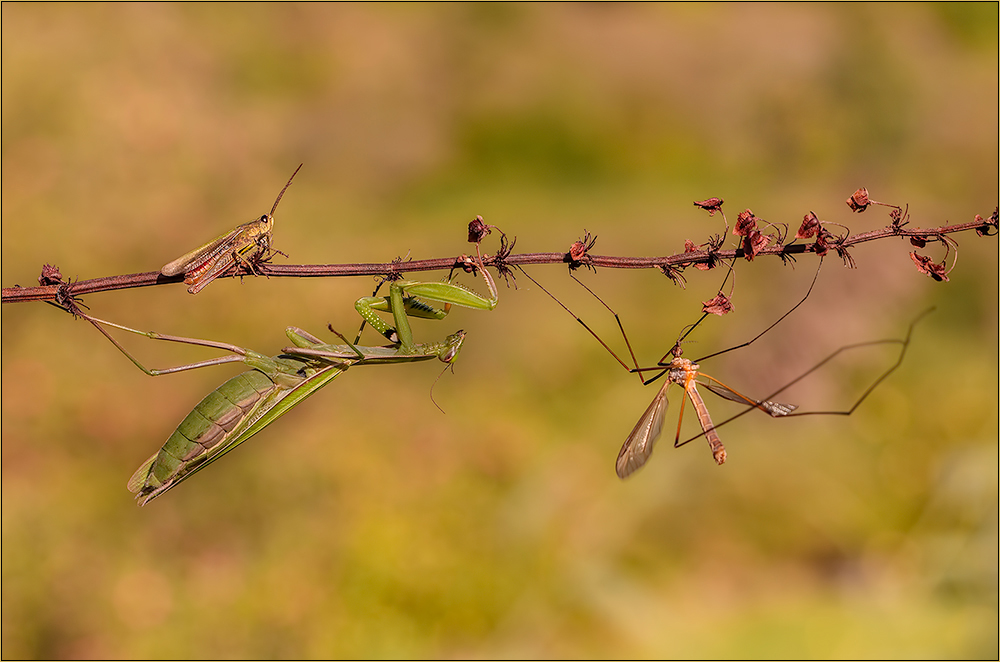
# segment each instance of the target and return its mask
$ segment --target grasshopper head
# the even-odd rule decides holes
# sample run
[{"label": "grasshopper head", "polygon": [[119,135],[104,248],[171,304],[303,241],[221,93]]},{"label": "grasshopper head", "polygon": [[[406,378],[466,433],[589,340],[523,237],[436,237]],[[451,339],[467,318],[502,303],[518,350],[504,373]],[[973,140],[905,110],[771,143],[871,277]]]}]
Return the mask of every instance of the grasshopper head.
[{"label": "grasshopper head", "polygon": [[455,333],[448,336],[445,340],[442,350],[438,355],[439,360],[450,365],[456,360],[459,352],[464,341],[465,335],[464,330],[460,330]]}]

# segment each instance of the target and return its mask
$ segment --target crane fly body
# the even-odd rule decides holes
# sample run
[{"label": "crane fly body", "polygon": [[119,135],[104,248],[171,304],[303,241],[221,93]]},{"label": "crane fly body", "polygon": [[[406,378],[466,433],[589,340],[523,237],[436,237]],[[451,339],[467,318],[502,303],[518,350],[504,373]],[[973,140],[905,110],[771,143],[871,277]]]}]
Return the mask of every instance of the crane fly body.
[{"label": "crane fly body", "polygon": [[[682,387],[694,407],[699,422],[717,464],[723,464],[727,456],[725,448],[718,434],[707,407],[697,388],[699,384],[719,396],[732,401],[752,406],[775,417],[788,415],[796,409],[796,405],[753,400],[739,393],[715,379],[699,371],[699,365],[681,356],[682,351],[678,342],[671,351],[672,359],[669,363],[659,363],[660,375],[665,377],[665,382],[640,418],[622,446],[616,461],[616,472],[620,478],[625,479],[644,465],[652,454],[653,448],[662,431],[663,421],[668,407],[667,392],[670,385],[676,384]],[[685,400],[682,400],[674,446],[678,447]]]}]

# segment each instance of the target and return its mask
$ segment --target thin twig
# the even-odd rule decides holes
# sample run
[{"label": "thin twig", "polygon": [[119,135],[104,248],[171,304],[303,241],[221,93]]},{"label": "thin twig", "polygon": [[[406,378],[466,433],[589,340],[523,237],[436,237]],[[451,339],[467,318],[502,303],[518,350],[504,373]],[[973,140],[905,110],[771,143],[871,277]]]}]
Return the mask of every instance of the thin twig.
[{"label": "thin twig", "polygon": [[[315,265],[280,265],[261,263],[254,268],[262,275],[269,277],[300,277],[384,276],[397,277],[404,272],[409,273],[460,268],[464,265],[460,257],[452,257],[401,262]],[[2,289],[2,304],[32,301],[54,301],[60,296],[79,296],[98,292],[179,283],[183,282],[184,275],[165,276],[156,271],[105,277],[37,287],[10,287]],[[684,252],[658,257],[641,257],[586,255],[587,265],[592,268],[646,269],[655,268],[664,273],[671,273],[688,266],[715,265],[718,261],[746,257],[743,248],[732,250],[714,250],[711,245],[707,250]],[[848,249],[859,244],[891,237],[904,237],[927,241],[940,240],[946,235],[972,230],[983,236],[997,235],[997,211],[988,220],[977,216],[976,221],[925,229],[910,229],[897,222],[883,228],[846,237],[832,246],[848,261]],[[570,252],[512,254],[501,257],[500,264],[510,266],[549,264],[579,264],[581,260]],[[767,246],[755,251],[754,257],[773,256],[786,260],[789,256],[820,252],[821,243],[811,244],[783,244]],[[235,266],[221,278],[250,275],[248,270],[240,264]],[[497,266],[496,256],[485,256],[485,266]]]}]

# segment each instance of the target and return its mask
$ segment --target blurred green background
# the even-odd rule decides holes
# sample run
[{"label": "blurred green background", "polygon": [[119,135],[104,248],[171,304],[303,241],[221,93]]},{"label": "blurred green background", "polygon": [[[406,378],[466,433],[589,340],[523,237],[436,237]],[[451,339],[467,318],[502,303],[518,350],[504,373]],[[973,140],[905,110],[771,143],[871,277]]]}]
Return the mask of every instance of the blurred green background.
[{"label": "blurred green background", "polygon": [[[89,326],[41,303],[3,306],[2,654],[4,658],[533,657],[994,657],[998,655],[997,241],[965,233],[951,283],[936,283],[914,270],[906,241],[881,241],[854,249],[856,271],[829,258],[809,302],[754,346],[702,364],[706,371],[749,393],[767,393],[844,343],[899,336],[922,309],[938,307],[917,329],[907,361],[853,416],[776,421],[750,415],[721,430],[731,459],[717,468],[702,441],[674,451],[666,440],[643,471],[624,483],[613,472],[619,446],[655,392],[624,373],[578,325],[523,277],[492,313],[457,309],[446,322],[415,322],[418,339],[436,339],[460,327],[470,332],[460,363],[434,389],[443,416],[427,395],[439,368],[429,364],[353,369],[229,457],[143,510],[134,506],[124,482],[202,396],[239,369],[227,366],[155,379],[146,378]],[[863,184],[875,199],[910,205],[913,226],[930,227],[990,215],[998,201],[997,4],[885,5],[2,5],[3,17],[2,284],[31,286],[46,261],[74,279],[153,270],[205,240],[265,212],[297,163],[306,163],[276,213],[275,243],[296,263],[330,263],[452,256],[468,251],[464,225],[477,213],[517,238],[517,251],[564,251],[585,229],[600,236],[596,254],[666,256],[722,230],[721,221],[691,207],[692,200],[724,196],[730,220],[746,206],[768,221],[797,225],[807,210],[862,232],[888,223],[884,208],[853,215],[843,201]],[[274,354],[285,343],[284,326],[354,328],[353,300],[371,291],[372,279],[251,279],[222,279],[194,298],[178,285],[87,296],[93,314],[143,329],[222,340]],[[685,291],[654,271],[602,271],[581,276],[621,314],[642,364],[654,362],[719,287],[722,273],[690,270]],[[692,358],[746,340],[790,307],[807,288],[816,260],[803,257],[793,269],[770,259],[738,264],[734,315],[707,320],[687,350]],[[844,408],[894,356],[874,350],[850,354],[785,397],[809,407]],[[607,312],[554,265],[530,270],[617,348],[617,329]],[[162,367],[211,357],[207,350],[125,338],[146,364]],[[675,389],[666,429],[673,427],[681,393]],[[717,417],[733,409],[708,395]]]}]

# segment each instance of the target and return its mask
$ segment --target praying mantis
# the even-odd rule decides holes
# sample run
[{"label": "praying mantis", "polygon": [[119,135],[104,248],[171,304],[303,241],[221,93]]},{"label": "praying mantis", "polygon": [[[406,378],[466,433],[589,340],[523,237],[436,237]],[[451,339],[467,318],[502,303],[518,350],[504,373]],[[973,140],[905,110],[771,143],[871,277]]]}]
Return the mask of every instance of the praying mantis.
[{"label": "praying mantis", "polygon": [[[459,330],[439,342],[415,344],[408,317],[443,320],[453,305],[492,311],[499,301],[496,286],[477,252],[477,266],[489,288],[488,298],[453,282],[422,282],[402,280],[391,283],[389,296],[360,298],[354,305],[363,319],[391,342],[390,346],[368,347],[356,345],[330,327],[345,345],[331,345],[296,327],[288,327],[285,332],[292,344],[273,358],[232,344],[141,331],[74,311],[93,324],[144,373],[155,376],[233,362],[243,362],[252,369],[230,379],[209,394],[188,414],[161,448],[138,468],[126,485],[142,507],[242,444],[352,366],[426,361],[436,358],[451,368],[462,347],[466,332]],[[211,347],[229,351],[230,355],[165,369],[147,369],[104,329],[104,325],[153,339]],[[379,311],[391,313],[393,320],[391,325],[378,316]],[[446,304],[440,309],[422,301],[428,300]]]},{"label": "praying mantis", "polygon": [[185,275],[185,284],[189,285],[188,292],[192,294],[198,293],[235,263],[241,263],[254,273],[253,260],[264,253],[280,252],[270,248],[274,220],[273,215],[282,197],[302,165],[301,163],[279,193],[270,212],[252,221],[239,225],[234,229],[164,265],[159,272],[166,276]]}]

